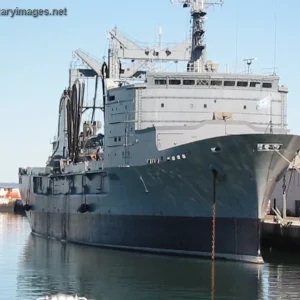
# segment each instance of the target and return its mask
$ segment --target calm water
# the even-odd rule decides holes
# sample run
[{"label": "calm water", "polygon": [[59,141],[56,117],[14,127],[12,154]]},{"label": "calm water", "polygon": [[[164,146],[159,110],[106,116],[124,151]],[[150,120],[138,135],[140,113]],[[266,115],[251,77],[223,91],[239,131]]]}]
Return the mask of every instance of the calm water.
[{"label": "calm water", "polygon": [[273,253],[266,258],[269,262],[262,266],[250,264],[230,262],[216,262],[214,272],[215,293],[211,293],[212,279],[212,266],[209,260],[170,258],[158,256],[136,254],[61,243],[39,237],[32,236],[26,218],[16,216],[9,214],[0,214],[0,300],[34,300],[39,297],[60,292],[76,294],[97,300],[179,299],[280,299],[300,299],[300,259],[295,256],[278,256]]}]

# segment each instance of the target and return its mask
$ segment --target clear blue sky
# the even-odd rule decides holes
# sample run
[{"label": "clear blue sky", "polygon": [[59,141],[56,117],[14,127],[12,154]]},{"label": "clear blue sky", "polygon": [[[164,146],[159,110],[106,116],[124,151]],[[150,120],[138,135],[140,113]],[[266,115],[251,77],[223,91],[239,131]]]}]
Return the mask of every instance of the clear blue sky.
[{"label": "clear blue sky", "polygon": [[[162,26],[164,42],[180,42],[187,37],[189,11],[182,9],[180,5],[172,5],[169,0],[117,0],[111,1],[97,0],[73,1],[59,0],[44,1],[30,0],[25,1],[1,0],[0,8],[35,8],[40,9],[67,8],[68,16],[58,17],[41,17],[17,16],[13,18],[0,16],[1,47],[0,45],[1,62],[0,80],[1,84],[1,115],[0,120],[1,136],[0,159],[0,182],[17,181],[18,166],[44,166],[50,151],[49,139],[56,133],[58,103],[62,90],[68,85],[68,70],[73,50],[80,48],[100,58],[103,56],[107,40],[107,31],[117,25],[119,29],[138,40],[152,43],[155,39],[158,26]],[[225,0],[224,8],[211,9],[208,15],[207,32],[208,57],[219,62],[223,71],[226,64],[234,71],[236,56],[236,31],[237,11],[239,16],[238,29],[238,52],[239,70],[243,69],[242,58],[257,57],[258,59],[253,66],[253,71],[264,72],[273,67],[274,53],[274,24],[276,3],[278,3],[278,42],[277,63],[281,82],[288,85],[290,90],[288,106],[288,123],[293,133],[300,134],[298,123],[300,107],[299,90],[300,81],[299,68],[300,39],[299,35],[300,21],[299,17],[300,0],[283,1],[275,0]]]}]

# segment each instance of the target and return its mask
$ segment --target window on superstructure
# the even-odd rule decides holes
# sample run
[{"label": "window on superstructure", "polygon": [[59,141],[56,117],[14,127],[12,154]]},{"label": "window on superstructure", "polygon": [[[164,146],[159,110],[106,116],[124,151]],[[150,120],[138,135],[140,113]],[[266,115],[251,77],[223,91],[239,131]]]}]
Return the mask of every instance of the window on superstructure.
[{"label": "window on superstructure", "polygon": [[247,87],[248,86],[248,82],[246,81],[238,81],[237,84],[238,87]]},{"label": "window on superstructure", "polygon": [[33,177],[33,192],[36,193],[37,193],[38,189],[38,181],[37,183],[38,178],[37,177]]},{"label": "window on superstructure", "polygon": [[114,101],[115,100],[115,96],[113,95],[111,96],[109,96],[109,101]]},{"label": "window on superstructure", "polygon": [[167,80],[165,79],[156,79],[155,81],[155,85],[166,85],[167,84]]},{"label": "window on superstructure", "polygon": [[224,86],[235,86],[235,81],[224,81]]},{"label": "window on superstructure", "polygon": [[161,108],[165,107],[164,106],[164,103],[161,103]]},{"label": "window on superstructure", "polygon": [[195,85],[195,80],[183,80],[183,85]]},{"label": "window on superstructure", "polygon": [[272,88],[272,83],[266,82],[265,81],[262,85],[263,88]]},{"label": "window on superstructure", "polygon": [[197,80],[197,85],[208,86],[209,84],[209,80],[201,79],[199,80]]},{"label": "window on superstructure", "polygon": [[115,136],[114,141],[117,142],[117,138]]},{"label": "window on superstructure", "polygon": [[121,137],[120,138],[119,136],[118,141],[121,141]]},{"label": "window on superstructure", "polygon": [[177,79],[170,79],[169,81],[169,85],[181,85],[181,80]]},{"label": "window on superstructure", "polygon": [[222,81],[218,80],[212,80],[211,82],[211,86],[222,86]]},{"label": "window on superstructure", "polygon": [[207,108],[207,104],[204,104],[204,108]]},{"label": "window on superstructure", "polygon": [[261,82],[250,82],[250,87],[257,88],[261,88]]}]

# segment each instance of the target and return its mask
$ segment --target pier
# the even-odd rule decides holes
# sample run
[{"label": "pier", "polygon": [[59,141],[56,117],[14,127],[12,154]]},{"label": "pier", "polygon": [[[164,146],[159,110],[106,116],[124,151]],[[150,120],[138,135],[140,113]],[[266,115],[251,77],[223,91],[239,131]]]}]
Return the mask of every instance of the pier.
[{"label": "pier", "polygon": [[290,164],[288,169],[281,179],[278,181],[271,198],[269,202],[268,213],[263,221],[261,231],[262,245],[274,249],[292,252],[300,251],[300,197],[299,199],[300,191],[300,157],[298,153]]},{"label": "pier", "polygon": [[262,246],[267,247],[271,249],[275,249],[285,251],[293,252],[300,251],[300,219],[297,217],[290,217],[282,218],[276,215],[267,215],[264,220],[262,224],[262,229],[261,233],[262,241]]}]

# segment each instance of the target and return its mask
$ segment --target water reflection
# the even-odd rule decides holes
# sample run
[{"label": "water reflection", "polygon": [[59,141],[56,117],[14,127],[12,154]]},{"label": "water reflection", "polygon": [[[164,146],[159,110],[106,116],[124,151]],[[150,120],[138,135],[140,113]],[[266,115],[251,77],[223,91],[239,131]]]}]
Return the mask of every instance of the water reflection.
[{"label": "water reflection", "polygon": [[211,276],[212,272],[210,260],[183,259],[116,251],[63,243],[31,235],[28,224],[25,218],[0,214],[0,247],[1,287],[0,300],[4,299],[33,300],[38,297],[59,292],[77,294],[97,300],[174,299],[293,299],[299,299],[300,288],[297,284],[300,276],[300,259],[296,260],[293,256],[279,256],[275,253],[266,253],[265,258],[268,263],[263,266],[243,263],[217,261],[214,268],[215,280],[215,294],[211,290],[212,283]]},{"label": "water reflection", "polygon": [[262,274],[263,289],[261,291],[259,295],[260,299],[278,299],[280,296],[280,299],[300,299],[300,287],[298,284],[300,277],[300,259],[299,255],[280,252],[264,252],[264,258],[267,263],[264,266]]},{"label": "water reflection", "polygon": [[[96,299],[211,299],[211,264],[209,260],[182,259],[115,251],[77,245],[67,244],[30,235],[24,250],[24,259],[20,264],[20,273],[18,277],[18,297],[24,299],[32,295],[37,297],[44,293],[68,292],[75,293]],[[261,266],[250,264],[241,264],[229,262],[216,262],[215,267],[215,299],[257,299],[259,288]]]},{"label": "water reflection", "polygon": [[21,253],[24,248],[26,244],[26,240],[29,234],[29,227],[27,221],[24,217],[18,216],[8,213],[0,213],[0,300],[16,299],[16,294],[15,296],[17,281],[16,276],[18,273],[18,261],[23,259]]}]

